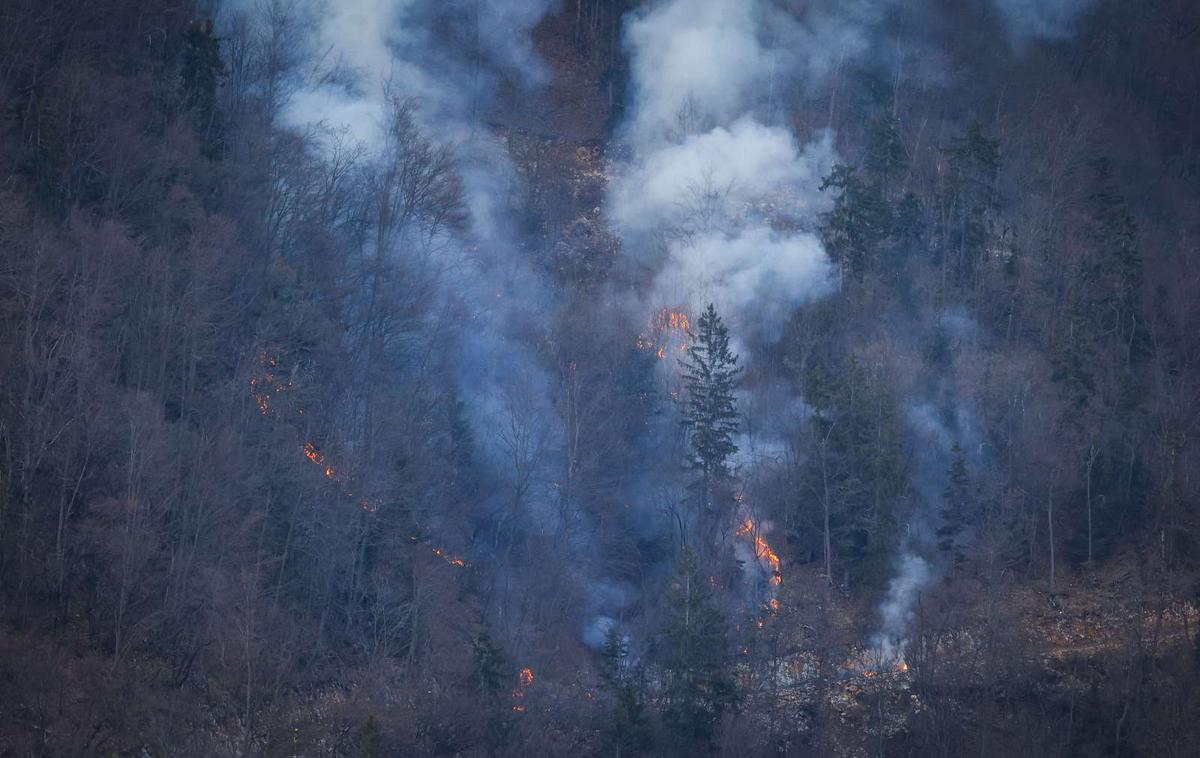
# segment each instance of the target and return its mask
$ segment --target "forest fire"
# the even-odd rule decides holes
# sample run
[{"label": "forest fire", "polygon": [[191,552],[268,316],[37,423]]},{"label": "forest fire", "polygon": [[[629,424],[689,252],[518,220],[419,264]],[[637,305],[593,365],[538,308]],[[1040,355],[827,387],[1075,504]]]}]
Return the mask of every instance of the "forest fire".
[{"label": "forest fire", "polygon": [[[534,682],[534,674],[532,668],[528,667],[523,667],[518,674],[518,687],[512,690],[511,694],[513,698],[519,701],[525,697],[525,690]],[[512,709],[514,712],[521,713],[525,712],[525,706],[521,701],[513,704]]]},{"label": "forest fire", "polygon": [[[753,540],[755,557],[771,572],[771,584],[777,587],[782,584],[781,559],[759,531],[759,526],[751,516],[745,514],[736,532],[736,536],[748,536]],[[778,599],[772,599],[772,609],[778,609]]]},{"label": "forest fire", "polygon": [[879,651],[865,651],[857,655],[852,656],[843,663],[842,668],[851,675],[860,675],[868,680],[887,674],[903,674],[909,672],[909,666],[903,658],[898,657],[890,662],[885,660]]},{"label": "forest fire", "polygon": [[434,547],[432,550],[433,554],[441,558],[447,563],[459,568],[465,568],[467,564],[465,560],[461,558],[448,555],[441,547]]},{"label": "forest fire", "polygon": [[[251,393],[262,416],[272,415],[271,399],[293,388],[294,383],[289,380],[285,382],[278,378],[279,359],[264,350],[259,353],[258,360],[262,371],[250,378]],[[313,465],[319,467],[325,479],[341,483],[341,493],[346,499],[356,503],[365,513],[372,514],[379,512],[380,502],[364,495],[359,495],[354,492],[357,487],[352,480],[347,480],[343,471],[336,469],[312,439],[303,443],[302,450],[304,457]],[[467,562],[462,558],[447,554],[441,547],[432,547],[432,553],[455,568],[467,568]],[[532,682],[532,670],[523,669],[522,679],[527,671]],[[303,409],[298,409],[299,415],[304,415]],[[414,534],[413,541],[418,541]]]},{"label": "forest fire", "polygon": [[664,360],[668,352],[685,352],[691,339],[690,326],[690,317],[684,310],[672,308],[663,308],[650,320],[648,331],[640,334],[634,343],[639,350],[654,353],[655,357]]},{"label": "forest fire", "polygon": [[284,393],[293,388],[294,384],[291,380],[284,381],[277,376],[278,359],[262,350],[259,354],[259,364],[262,372],[251,377],[249,381],[252,395],[261,415],[265,416],[270,415],[272,408],[271,402],[273,397]]},{"label": "forest fire", "polygon": [[326,478],[331,479],[335,479],[335,472],[332,466],[327,463],[323,454],[318,451],[314,442],[309,441],[304,444],[304,456],[313,463],[323,468],[323,472]]},{"label": "forest fire", "polygon": [[[251,393],[261,414],[266,416],[272,413],[271,398],[294,388],[294,383],[289,380],[285,382],[277,378],[278,359],[262,350],[259,354],[259,363],[263,370],[261,375],[252,376],[250,380]],[[343,481],[342,473],[333,466],[319,449],[314,441],[310,440],[303,443],[302,449],[304,457],[311,463],[320,468],[324,477],[332,481]],[[366,496],[358,496],[351,489],[352,483],[343,482],[343,494],[348,500],[356,501],[363,511],[372,514],[378,512],[380,503]],[[447,556],[438,548],[433,551],[452,565],[462,568],[466,566],[466,562],[460,558]],[[298,415],[304,415],[304,409],[298,409]]]},{"label": "forest fire", "polygon": [[690,325],[689,316],[683,312],[668,309],[664,309],[659,315],[659,322],[664,324],[667,329],[674,331],[690,331]]}]

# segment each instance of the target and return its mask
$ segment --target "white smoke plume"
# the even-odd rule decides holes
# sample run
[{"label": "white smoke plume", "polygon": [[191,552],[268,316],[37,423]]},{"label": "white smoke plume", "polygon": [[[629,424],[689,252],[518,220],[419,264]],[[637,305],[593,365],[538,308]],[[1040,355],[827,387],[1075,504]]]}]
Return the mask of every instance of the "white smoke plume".
[{"label": "white smoke plume", "polygon": [[444,272],[442,298],[457,303],[471,324],[462,338],[458,389],[466,401],[482,457],[501,482],[514,461],[535,469],[521,505],[532,521],[545,518],[553,491],[547,470],[560,443],[561,427],[550,398],[549,383],[530,344],[554,305],[554,298],[523,252],[507,202],[514,173],[503,143],[480,125],[493,102],[499,80],[535,88],[548,76],[533,47],[531,30],[559,0],[343,0],[231,0],[223,10],[244,14],[267,35],[266,17],[286,20],[292,35],[285,46],[290,61],[282,77],[279,116],[284,124],[304,132],[317,125],[358,142],[369,157],[385,150],[384,133],[394,98],[415,102],[414,118],[430,141],[451,147],[463,185],[469,228],[465,235],[440,247],[431,265]]},{"label": "white smoke plume", "polygon": [[607,213],[624,240],[626,253],[658,271],[648,294],[654,305],[714,303],[743,332],[753,330],[774,337],[794,307],[831,291],[836,284],[826,252],[814,232],[819,214],[830,201],[816,189],[836,160],[830,133],[818,134],[804,147],[787,128],[771,123],[772,103],[785,84],[802,75],[821,76],[828,56],[849,45],[857,26],[845,17],[812,12],[803,19],[784,12],[772,3],[749,0],[668,0],[628,17],[625,40],[631,63],[632,112],[624,133],[634,152],[612,183]]},{"label": "white smoke plume", "polygon": [[475,132],[472,121],[490,98],[498,71],[532,87],[546,80],[546,68],[534,53],[530,31],[558,0],[492,0],[486,3],[456,0],[296,0],[294,13],[310,21],[311,31],[304,43],[305,58],[309,64],[283,112],[284,119],[299,126],[320,121],[336,129],[347,129],[359,140],[371,144],[386,111],[385,89],[417,100],[421,105],[420,114],[426,127],[435,127],[439,137],[460,140]]},{"label": "white smoke plume", "polygon": [[931,578],[930,567],[924,559],[905,551],[897,560],[896,573],[890,581],[888,592],[878,609],[881,623],[879,631],[873,636],[871,644],[881,666],[889,666],[902,661],[907,644],[907,635],[915,614],[914,610],[920,594]]},{"label": "white smoke plume", "polygon": [[678,231],[710,229],[753,212],[757,203],[781,196],[791,206],[778,209],[779,213],[810,216],[812,207],[822,204],[825,198],[816,188],[834,160],[831,135],[824,133],[814,142],[800,149],[792,135],[783,128],[766,126],[745,114],[729,124],[654,147],[635,158],[625,169],[610,198],[610,214],[621,230],[628,234],[645,234],[664,228]]},{"label": "white smoke plume", "polygon": [[[932,399],[910,402],[906,412],[906,422],[912,443],[911,480],[920,505],[901,549],[887,595],[879,607],[880,629],[871,640],[881,665],[891,665],[902,660],[914,606],[926,585],[934,578],[935,568],[916,553],[916,546],[940,520],[937,510],[948,482],[948,473],[954,459],[953,451],[956,443],[968,452],[978,447],[978,434],[969,405],[956,391],[951,375],[941,375],[935,393],[943,396],[939,402]],[[937,323],[957,345],[972,340],[978,327],[962,309],[953,308],[937,313]]]},{"label": "white smoke plume", "polygon": [[666,138],[682,116],[726,123],[745,113],[748,97],[760,90],[773,64],[769,53],[760,43],[757,19],[758,2],[739,0],[676,0],[660,4],[643,13],[631,16],[626,27],[626,44],[630,53],[636,111],[630,130],[635,140],[644,144]]}]

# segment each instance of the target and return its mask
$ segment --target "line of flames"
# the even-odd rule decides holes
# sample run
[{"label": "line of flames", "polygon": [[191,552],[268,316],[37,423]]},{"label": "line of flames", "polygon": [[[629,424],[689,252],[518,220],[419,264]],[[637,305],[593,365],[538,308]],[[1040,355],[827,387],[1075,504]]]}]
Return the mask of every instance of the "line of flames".
[{"label": "line of flames", "polygon": [[743,514],[740,524],[736,531],[736,537],[749,536],[753,541],[755,557],[770,571],[771,576],[770,581],[773,586],[777,587],[782,584],[781,559],[759,530],[756,522],[749,514]]},{"label": "line of flames", "polygon": [[[313,441],[306,441],[303,446],[303,454],[309,461],[321,469],[324,476],[328,480],[344,484],[344,478],[334,466],[328,462],[325,455],[319,451]],[[357,497],[360,508],[369,513],[376,513],[379,508],[379,503],[365,496]],[[356,499],[355,493],[348,489],[343,488],[343,495],[349,499]]]},{"label": "line of flames", "polygon": [[[781,607],[781,602],[776,594],[782,584],[782,563],[780,557],[763,535],[761,526],[746,509],[744,493],[738,492],[735,498],[740,505],[738,513],[739,522],[734,536],[748,538],[752,543],[755,557],[763,569],[769,572],[770,580],[771,597],[761,605],[761,613],[754,619],[755,629],[764,630],[768,618],[778,613]],[[749,646],[743,646],[740,651],[743,656],[747,656],[751,653]],[[741,624],[737,624],[737,630],[741,632]]]},{"label": "line of flames", "polygon": [[534,678],[534,673],[532,667],[523,667],[518,674],[518,686],[512,690],[512,698],[518,701],[511,706],[514,712],[521,713],[525,712],[525,705],[521,701],[525,696],[525,690],[532,685]]},{"label": "line of flames", "polygon": [[[270,415],[272,411],[271,400],[273,396],[285,393],[295,387],[292,380],[282,381],[277,377],[278,359],[262,350],[259,354],[259,363],[263,371],[261,376],[251,376],[250,383],[251,393],[262,416]],[[345,484],[340,473],[317,447],[315,442],[310,440],[303,444],[302,451],[305,458],[310,462],[321,469],[324,476],[328,480]],[[464,559],[447,554],[441,547],[432,547],[432,553],[447,563],[458,568],[464,568],[468,565]],[[376,513],[379,508],[379,503],[365,496],[360,496],[357,502],[363,510],[369,513]],[[343,494],[349,499],[356,499],[355,494],[348,489],[343,488]],[[297,414],[304,415],[302,408]],[[413,540],[418,541],[414,535]]]}]

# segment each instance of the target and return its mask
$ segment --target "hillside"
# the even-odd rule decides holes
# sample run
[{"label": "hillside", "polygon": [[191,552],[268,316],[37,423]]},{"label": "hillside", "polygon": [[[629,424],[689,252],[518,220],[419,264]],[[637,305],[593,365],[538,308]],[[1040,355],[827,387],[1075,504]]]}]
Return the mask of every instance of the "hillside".
[{"label": "hillside", "polygon": [[0,756],[1123,756],[1190,756],[1200,742],[1200,135],[1200,7],[1189,0],[917,0],[618,0],[374,1],[0,0],[0,682]]}]

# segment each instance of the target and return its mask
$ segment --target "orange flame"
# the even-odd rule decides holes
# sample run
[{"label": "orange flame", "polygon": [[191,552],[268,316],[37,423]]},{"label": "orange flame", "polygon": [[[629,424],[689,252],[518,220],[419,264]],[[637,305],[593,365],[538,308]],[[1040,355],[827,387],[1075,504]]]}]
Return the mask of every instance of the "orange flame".
[{"label": "orange flame", "polygon": [[752,535],[754,542],[755,557],[769,566],[772,574],[771,581],[772,585],[779,586],[782,582],[781,559],[762,535],[757,532],[757,526],[751,517],[747,516],[736,531],[736,536]]},{"label": "orange flame", "polygon": [[872,679],[882,674],[903,674],[909,671],[909,664],[902,658],[897,658],[890,661],[881,660],[878,651],[872,653],[868,651],[852,656],[843,664],[843,668],[861,675],[865,678]]},{"label": "orange flame", "polygon": [[465,568],[467,565],[466,561],[462,558],[449,556],[441,547],[432,547],[432,553],[441,558],[448,564],[461,568]]},{"label": "orange flame", "polygon": [[668,352],[675,349],[672,343],[678,343],[679,351],[686,351],[690,333],[690,318],[685,311],[668,308],[663,308],[650,320],[648,331],[638,336],[634,343],[639,350],[651,352],[660,360],[664,360]]},{"label": "orange flame", "polygon": [[315,448],[315,443],[309,441],[304,444],[304,454],[309,460],[315,464],[320,465],[324,463],[324,456]]},{"label": "orange flame", "polygon": [[[252,376],[249,381],[255,401],[262,415],[269,415],[271,410],[270,399],[272,394],[279,395],[293,388],[294,384],[291,380],[283,381],[278,379],[274,371],[278,366],[278,359],[262,350],[259,355],[259,363],[263,370],[261,375]],[[317,447],[315,442],[310,440],[303,443],[303,455],[313,464],[321,468],[324,476],[330,480],[343,480],[345,477],[327,461],[325,456]],[[357,497],[351,489],[351,484],[343,481],[342,494],[349,500],[357,502],[364,512],[373,514],[379,511],[380,503],[365,496]],[[446,556],[440,548],[435,548],[434,552],[452,565],[464,569],[467,564],[462,558]],[[298,409],[298,414],[304,416],[304,409]],[[416,536],[412,536],[413,542],[418,541]]]},{"label": "orange flame", "polygon": [[[528,667],[524,667],[520,671],[518,675],[519,684],[517,688],[512,690],[511,694],[512,698],[519,700],[525,697],[525,689],[531,685],[534,679],[534,674],[532,668]],[[525,707],[522,703],[518,702],[511,707],[514,712],[521,713],[525,711]]]},{"label": "orange flame", "polygon": [[252,376],[249,381],[252,395],[261,415],[267,416],[272,412],[271,396],[282,394],[293,388],[294,384],[291,380],[281,380],[273,371],[278,365],[278,359],[274,356],[268,355],[264,350],[259,353],[259,363],[263,373]]}]

